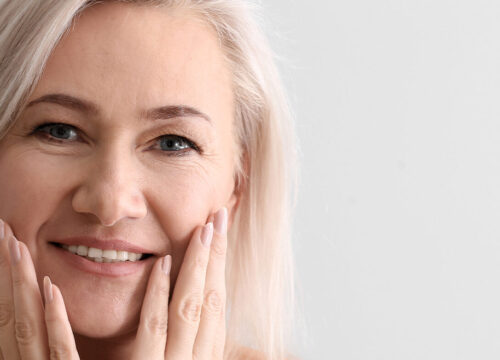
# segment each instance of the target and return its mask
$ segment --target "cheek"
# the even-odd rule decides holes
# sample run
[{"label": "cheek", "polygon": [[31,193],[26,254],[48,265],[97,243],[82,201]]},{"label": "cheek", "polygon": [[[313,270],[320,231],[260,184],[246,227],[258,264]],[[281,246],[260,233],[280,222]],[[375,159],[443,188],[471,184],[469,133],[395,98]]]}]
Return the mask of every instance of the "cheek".
[{"label": "cheek", "polygon": [[40,152],[11,149],[13,151],[2,151],[0,157],[0,217],[9,223],[17,237],[28,245],[33,256],[37,252],[35,241],[35,236],[40,226],[53,212],[55,205],[64,192],[61,181],[64,177],[59,166],[53,161],[41,157]]},{"label": "cheek", "polygon": [[158,217],[174,246],[186,243],[197,226],[205,223],[208,217],[222,202],[223,194],[226,190],[223,182],[225,175],[218,167],[207,165],[199,166],[171,167],[167,171],[157,172],[148,183],[146,196],[151,210]]}]

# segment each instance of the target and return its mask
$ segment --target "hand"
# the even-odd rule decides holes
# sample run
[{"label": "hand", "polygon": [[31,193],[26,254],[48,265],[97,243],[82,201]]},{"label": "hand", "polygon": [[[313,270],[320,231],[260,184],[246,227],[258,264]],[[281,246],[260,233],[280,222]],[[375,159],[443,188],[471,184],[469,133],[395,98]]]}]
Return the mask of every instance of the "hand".
[{"label": "hand", "polygon": [[[188,246],[177,280],[170,305],[168,306],[169,287],[170,287],[169,277],[162,273],[160,260],[155,264],[149,282],[143,305],[132,359],[166,359],[170,360],[203,359],[222,360],[223,356],[225,336],[225,306],[226,300],[225,277],[225,264],[227,244],[227,210],[223,207],[214,217],[215,232],[210,221],[206,226],[197,228]],[[201,238],[211,240],[213,231],[213,244],[202,245]]]},{"label": "hand", "polygon": [[[213,236],[212,246],[202,246],[201,238],[210,242],[212,238],[212,222],[196,229],[188,247],[177,281],[170,307],[168,301],[170,286],[170,276],[162,270],[169,269],[169,259],[163,264],[163,258],[158,259],[152,270],[142,308],[138,331],[130,359],[223,359],[225,332],[225,258],[227,246],[227,211],[224,207],[214,216],[216,230]],[[48,277],[44,277],[45,310],[43,307],[32,260],[26,245],[15,238],[10,227],[5,223],[2,238],[2,227],[0,223],[0,318],[0,359],[39,359],[59,359],[79,359],[72,330],[70,325],[61,293],[57,286],[51,284]]]},{"label": "hand", "polygon": [[49,347],[50,349],[50,359],[80,359],[76,350],[74,337],[70,326],[61,292],[56,286],[52,286],[48,277],[44,277],[44,289],[46,301],[44,310],[33,263],[28,249],[25,244],[16,239],[9,225],[5,223],[0,224],[0,353],[5,360],[30,359],[49,359]]}]

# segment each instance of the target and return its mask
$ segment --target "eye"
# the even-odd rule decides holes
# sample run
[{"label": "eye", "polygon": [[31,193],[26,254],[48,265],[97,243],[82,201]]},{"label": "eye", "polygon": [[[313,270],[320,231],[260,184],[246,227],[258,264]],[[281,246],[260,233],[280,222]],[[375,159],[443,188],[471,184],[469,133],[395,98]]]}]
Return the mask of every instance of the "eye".
[{"label": "eye", "polygon": [[37,127],[33,132],[36,133],[45,133],[52,140],[75,140],[78,136],[77,130],[72,126],[60,123],[48,123]]},{"label": "eye", "polygon": [[200,149],[196,146],[193,142],[186,138],[178,135],[167,134],[159,137],[158,142],[162,151],[169,152],[184,152],[191,148],[197,151]]},{"label": "eye", "polygon": [[[79,136],[78,129],[71,125],[60,123],[45,123],[34,128],[31,134],[43,134],[47,139],[49,141],[61,143],[77,141]],[[201,149],[192,141],[182,136],[168,134],[157,137],[156,144],[159,144],[160,150],[167,155],[183,155],[192,149],[200,153],[202,153]]]}]

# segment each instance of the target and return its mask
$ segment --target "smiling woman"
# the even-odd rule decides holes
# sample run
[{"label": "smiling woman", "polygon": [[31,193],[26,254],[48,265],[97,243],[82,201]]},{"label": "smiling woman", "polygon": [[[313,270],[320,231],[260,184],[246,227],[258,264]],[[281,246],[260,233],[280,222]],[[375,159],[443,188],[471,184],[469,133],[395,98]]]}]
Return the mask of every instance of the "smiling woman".
[{"label": "smiling woman", "polygon": [[236,0],[92,1],[76,0],[0,1],[0,219],[0,351],[4,359],[65,358],[98,359],[284,359],[294,312],[292,257],[289,226],[294,157],[293,133],[285,99],[270,51],[245,2]]}]

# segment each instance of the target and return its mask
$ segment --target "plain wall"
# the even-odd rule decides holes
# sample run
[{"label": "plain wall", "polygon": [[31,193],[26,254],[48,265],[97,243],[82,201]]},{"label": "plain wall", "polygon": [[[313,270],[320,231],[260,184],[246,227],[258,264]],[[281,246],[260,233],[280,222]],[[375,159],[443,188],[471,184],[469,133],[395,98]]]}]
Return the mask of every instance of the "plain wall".
[{"label": "plain wall", "polygon": [[273,46],[283,58],[279,63],[295,114],[301,154],[301,182],[295,222],[294,242],[298,275],[307,322],[300,330],[309,330],[309,337],[300,336],[295,343],[295,352],[304,359],[451,360],[500,358],[500,2],[480,0],[343,0],[323,1],[263,0],[264,14]]}]

